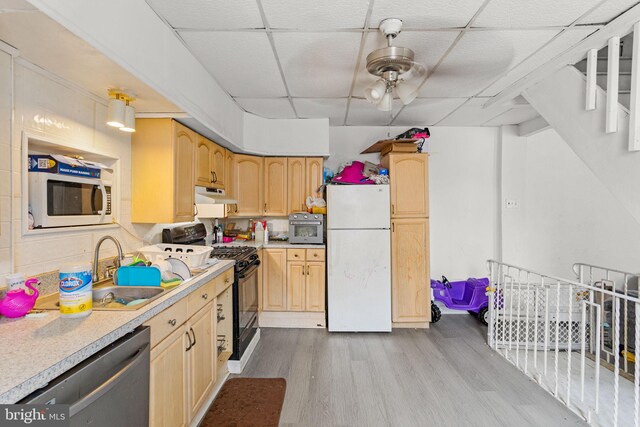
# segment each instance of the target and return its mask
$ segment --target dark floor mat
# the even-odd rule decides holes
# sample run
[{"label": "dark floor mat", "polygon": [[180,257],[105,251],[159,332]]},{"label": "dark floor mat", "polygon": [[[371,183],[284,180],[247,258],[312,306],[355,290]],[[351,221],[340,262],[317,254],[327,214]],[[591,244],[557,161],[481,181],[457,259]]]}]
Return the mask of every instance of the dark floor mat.
[{"label": "dark floor mat", "polygon": [[227,426],[231,427],[252,426],[278,426],[286,389],[286,380],[282,378],[234,378],[226,381],[199,427]]}]

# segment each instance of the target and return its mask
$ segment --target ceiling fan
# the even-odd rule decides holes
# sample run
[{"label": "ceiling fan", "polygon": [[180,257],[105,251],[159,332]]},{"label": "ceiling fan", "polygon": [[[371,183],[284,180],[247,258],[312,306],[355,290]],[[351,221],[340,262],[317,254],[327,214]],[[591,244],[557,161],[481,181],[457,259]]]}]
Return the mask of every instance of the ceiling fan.
[{"label": "ceiling fan", "polygon": [[426,67],[414,61],[414,53],[411,49],[392,45],[392,41],[398,36],[402,27],[402,20],[395,18],[391,18],[381,21],[379,28],[387,40],[387,46],[373,51],[368,54],[366,68],[369,73],[379,78],[374,84],[365,89],[365,96],[368,101],[377,106],[378,111],[392,111],[393,89],[404,105],[411,103],[417,96],[419,86],[427,72]]}]

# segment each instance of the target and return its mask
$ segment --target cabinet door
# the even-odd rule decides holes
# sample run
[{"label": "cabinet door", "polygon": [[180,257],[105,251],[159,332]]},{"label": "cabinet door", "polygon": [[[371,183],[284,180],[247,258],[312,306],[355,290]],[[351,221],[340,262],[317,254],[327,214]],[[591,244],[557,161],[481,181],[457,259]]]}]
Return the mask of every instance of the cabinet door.
[{"label": "cabinet door", "polygon": [[195,166],[195,185],[210,187],[213,182],[213,171],[211,161],[213,153],[213,144],[204,137],[198,136],[198,140],[196,149]]},{"label": "cabinet door", "polygon": [[182,326],[160,343],[151,351],[150,374],[150,394],[149,398],[150,408],[150,427],[165,427],[186,426],[188,419],[188,413],[186,400],[187,392],[187,354],[188,341],[186,333],[186,328]]},{"label": "cabinet door", "polygon": [[287,311],[304,311],[305,305],[305,293],[306,271],[306,264],[303,262],[287,262]]},{"label": "cabinet door", "polygon": [[210,159],[213,175],[213,188],[220,188],[225,189],[225,184],[226,178],[225,173],[226,169],[225,165],[226,161],[225,157],[226,157],[225,150],[224,148],[212,142],[211,161]]},{"label": "cabinet door", "polygon": [[287,283],[286,270],[287,260],[286,249],[264,249],[264,256],[263,285],[263,311],[286,311],[286,290]]},{"label": "cabinet door", "polygon": [[[175,222],[186,221],[193,221],[194,217],[194,173],[193,169],[194,165],[196,148],[196,133],[189,129],[175,122],[174,158],[175,178],[174,182],[175,214]],[[152,161],[151,158],[146,161]]]},{"label": "cabinet door", "polygon": [[305,304],[305,311],[323,312],[325,309],[325,263],[313,263],[306,263],[306,271]]},{"label": "cabinet door", "polygon": [[230,214],[236,216],[261,216],[263,212],[263,158],[255,156],[235,154],[234,157],[234,178],[236,192],[233,196],[238,200],[237,209]]},{"label": "cabinet door", "polygon": [[216,363],[216,354],[214,346],[215,329],[214,331],[215,305],[210,302],[191,318],[187,324],[187,332],[191,335],[192,341],[192,346],[188,353],[189,357],[189,365],[190,381],[189,390],[190,420],[203,404],[214,384],[216,379],[215,369]]},{"label": "cabinet door", "polygon": [[306,211],[305,198],[306,186],[305,171],[306,165],[305,158],[288,158],[288,180],[288,213]]},{"label": "cabinet door", "polygon": [[260,249],[258,252],[258,258],[260,262],[258,269],[258,313],[261,313],[263,310],[263,295],[264,283],[263,279],[264,269],[264,249]]},{"label": "cabinet door", "polygon": [[392,219],[392,313],[394,322],[426,322],[430,320],[430,282],[429,259],[429,223],[427,218],[418,218],[414,219]]},{"label": "cabinet door", "polygon": [[[236,182],[234,178],[234,160],[235,156],[234,153],[228,150],[225,150],[225,194],[231,198],[235,198],[236,190]],[[237,207],[234,203],[233,205],[225,205],[225,210],[226,216],[231,216]]]},{"label": "cabinet door", "polygon": [[428,207],[429,194],[428,193],[428,154],[389,154],[389,167],[391,190],[392,218],[425,218],[429,216]]},{"label": "cabinet door", "polygon": [[323,183],[323,158],[306,158],[305,172],[306,174],[306,185],[305,196],[319,197],[323,196],[317,190]]},{"label": "cabinet door", "polygon": [[264,214],[271,216],[288,216],[287,203],[287,158],[264,158],[265,177],[264,182]]}]

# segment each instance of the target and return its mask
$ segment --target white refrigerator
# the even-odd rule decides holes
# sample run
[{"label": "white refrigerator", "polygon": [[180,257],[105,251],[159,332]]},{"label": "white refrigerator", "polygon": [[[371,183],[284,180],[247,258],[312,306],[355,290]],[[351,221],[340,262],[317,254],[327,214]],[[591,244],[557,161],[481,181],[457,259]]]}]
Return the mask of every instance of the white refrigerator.
[{"label": "white refrigerator", "polygon": [[327,189],[327,276],[328,328],[329,332],[391,332],[391,314],[390,194],[388,185],[329,185]]}]

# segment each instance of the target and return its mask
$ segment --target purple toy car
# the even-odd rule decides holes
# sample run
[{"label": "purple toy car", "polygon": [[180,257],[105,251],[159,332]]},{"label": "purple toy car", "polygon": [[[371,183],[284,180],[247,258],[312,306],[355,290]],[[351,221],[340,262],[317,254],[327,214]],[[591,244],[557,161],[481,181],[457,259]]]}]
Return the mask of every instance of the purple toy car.
[{"label": "purple toy car", "polygon": [[[431,280],[431,287],[433,290],[435,300],[440,301],[449,309],[460,310],[466,310],[471,314],[475,315],[484,325],[488,325],[488,297],[485,292],[490,283],[488,278],[470,278],[465,281],[449,282],[445,276],[442,276],[442,281]],[[440,310],[432,301],[432,322],[437,322],[441,316]]]}]

